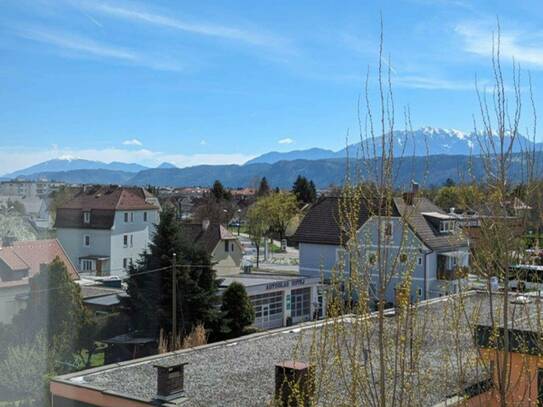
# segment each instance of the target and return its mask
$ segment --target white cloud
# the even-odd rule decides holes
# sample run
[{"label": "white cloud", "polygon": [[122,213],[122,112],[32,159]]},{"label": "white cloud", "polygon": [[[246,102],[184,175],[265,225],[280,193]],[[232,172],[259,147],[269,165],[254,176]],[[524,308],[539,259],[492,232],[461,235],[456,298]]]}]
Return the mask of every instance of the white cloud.
[{"label": "white cloud", "polygon": [[176,63],[165,59],[164,57],[152,55],[147,55],[124,48],[112,46],[107,44],[100,43],[91,39],[83,37],[67,32],[63,32],[47,29],[33,27],[16,29],[16,34],[22,38],[41,43],[50,45],[61,50],[65,50],[73,52],[79,55],[94,58],[104,58],[158,70],[169,71],[179,71],[183,68]]},{"label": "white cloud", "polygon": [[277,143],[282,144],[286,144],[286,145],[294,143],[294,140],[291,138],[284,138],[277,141],[279,142]]},{"label": "white cloud", "polygon": [[33,28],[18,30],[18,36],[35,41],[52,45],[58,47],[80,52],[89,55],[97,57],[104,57],[122,60],[136,61],[139,57],[132,51],[103,44],[84,38],[67,33],[57,32],[45,29]]},{"label": "white cloud", "polygon": [[400,76],[402,75],[393,77],[393,86],[395,85],[406,88],[433,90],[463,91],[475,91],[475,81],[456,81],[438,77],[419,75],[410,75]]},{"label": "white cloud", "polygon": [[207,140],[203,139],[200,141],[200,145],[207,145]]},{"label": "white cloud", "polygon": [[[534,68],[543,69],[543,32],[539,32],[516,30],[502,30],[500,36],[500,50],[502,61],[510,61],[514,58],[518,62]],[[493,34],[495,39],[497,30],[496,24],[486,23],[476,23],[471,21],[458,24],[455,28],[456,34],[461,37],[465,51],[477,55],[487,57],[491,57],[492,53],[493,39]]]},{"label": "white cloud", "polygon": [[155,151],[143,148],[130,150],[119,148],[91,149],[53,148],[39,150],[24,148],[0,147],[0,174],[9,173],[44,161],[64,157],[77,158],[107,162],[117,161],[128,163],[138,163],[151,167],[155,167],[164,162],[169,162],[180,168],[204,164],[216,165],[225,164],[242,164],[255,157],[254,155],[236,154],[180,154]]},{"label": "white cloud", "polygon": [[143,144],[141,141],[135,138],[131,139],[130,139],[123,141],[122,145],[137,146],[142,146]]},{"label": "white cloud", "polygon": [[274,49],[283,52],[287,52],[290,48],[288,41],[280,37],[260,31],[245,29],[213,23],[176,18],[165,14],[161,14],[138,8],[126,7],[93,1],[85,1],[77,3],[77,6],[83,9],[111,17],[157,26],[164,28],[177,30],[197,35],[212,37],[234,41],[248,45]]}]

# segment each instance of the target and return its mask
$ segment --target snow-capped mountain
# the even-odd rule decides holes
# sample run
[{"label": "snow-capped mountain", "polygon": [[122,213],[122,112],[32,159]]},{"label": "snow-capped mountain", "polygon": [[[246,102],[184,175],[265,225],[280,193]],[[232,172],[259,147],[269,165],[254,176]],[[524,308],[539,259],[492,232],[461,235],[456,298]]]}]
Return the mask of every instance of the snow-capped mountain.
[{"label": "snow-capped mountain", "polygon": [[[482,153],[481,147],[488,152],[490,144],[488,140],[479,136],[473,132],[469,133],[454,129],[448,129],[429,127],[425,127],[412,131],[397,130],[393,133],[394,157],[407,156],[444,155],[477,155]],[[362,142],[358,142],[338,151],[324,150],[326,154],[315,159],[314,149],[304,150],[298,150],[294,152],[277,152],[269,153],[259,156],[247,163],[267,163],[271,164],[284,160],[302,159],[309,160],[328,158],[345,158],[348,152],[349,157],[370,157],[380,154],[380,138],[378,137],[374,140],[367,138]],[[525,151],[533,147],[533,143],[523,136],[519,135],[515,140],[513,152]]]},{"label": "snow-capped mountain", "polygon": [[135,173],[145,169],[147,169],[147,167],[138,164],[117,162],[106,163],[98,161],[80,159],[69,156],[63,156],[59,158],[50,160],[4,175],[7,178],[14,178],[22,176],[27,176],[39,173],[60,172],[76,170],[97,170],[102,169]]}]

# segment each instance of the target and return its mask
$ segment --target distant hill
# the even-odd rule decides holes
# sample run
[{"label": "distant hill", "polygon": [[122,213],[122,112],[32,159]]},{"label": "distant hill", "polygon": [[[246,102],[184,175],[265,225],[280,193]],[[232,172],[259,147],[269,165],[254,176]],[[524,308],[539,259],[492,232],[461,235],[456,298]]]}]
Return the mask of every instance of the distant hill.
[{"label": "distant hill", "polygon": [[107,163],[96,161],[80,159],[64,158],[60,158],[50,160],[4,175],[3,178],[16,178],[22,176],[26,176],[35,175],[39,173],[64,172],[78,170],[108,170],[135,173],[147,169],[147,167],[138,164],[115,162]]},{"label": "distant hill", "polygon": [[55,181],[78,184],[105,184],[130,185],[130,180],[134,177],[134,173],[124,171],[101,169],[86,169],[82,170],[41,172],[26,176],[20,176],[19,178],[27,180],[33,180],[46,179],[51,181]]},{"label": "distant hill", "polygon": [[289,161],[296,160],[316,160],[325,159],[338,158],[338,153],[331,150],[315,148],[304,150],[296,150],[288,152],[271,152],[264,154],[246,162],[248,164],[266,163],[271,164],[285,160]]},{"label": "distant hill", "polygon": [[178,168],[177,166],[171,163],[166,162],[162,162],[157,168],[161,169],[165,169]]},{"label": "distant hill", "polygon": [[[425,127],[411,132],[400,130],[394,132],[394,153],[395,157],[406,156],[449,155],[477,155],[481,153],[481,146],[476,133],[465,133],[460,130]],[[380,138],[376,138],[374,142],[368,137],[365,141],[352,144],[338,151],[318,149],[298,150],[287,152],[275,152],[267,153],[250,160],[245,164],[262,163],[272,164],[284,160],[294,160],[298,159],[309,160],[315,160],[336,158],[355,157],[372,157],[380,155]],[[533,143],[520,134],[516,140],[513,151],[517,152],[524,151],[533,147]],[[535,146],[540,149],[542,145],[540,143]]]},{"label": "distant hill", "polygon": [[[281,161],[273,164],[261,163],[241,165],[205,165],[183,168],[159,168],[143,170],[136,174],[126,172],[106,170],[80,170],[60,172],[39,173],[27,178],[31,179],[44,178],[72,183],[85,183],[169,186],[211,186],[218,178],[226,187],[242,187],[255,185],[264,175],[273,187],[290,188],[298,175],[302,175],[312,179],[319,188],[343,184],[348,167],[351,177],[357,178],[357,174],[367,173],[367,165],[379,165],[380,159],[367,161],[351,160],[347,166],[347,159],[342,159]],[[413,178],[423,185],[441,185],[449,178],[458,181],[475,179],[482,182],[485,173],[482,158],[462,155],[435,155],[427,157],[410,157],[398,158],[394,160],[395,182],[396,187],[407,186]],[[520,160],[514,160],[510,170],[513,179],[520,179],[521,173]],[[537,161],[543,159],[543,153],[538,153]],[[471,173],[466,173],[470,167]]]}]

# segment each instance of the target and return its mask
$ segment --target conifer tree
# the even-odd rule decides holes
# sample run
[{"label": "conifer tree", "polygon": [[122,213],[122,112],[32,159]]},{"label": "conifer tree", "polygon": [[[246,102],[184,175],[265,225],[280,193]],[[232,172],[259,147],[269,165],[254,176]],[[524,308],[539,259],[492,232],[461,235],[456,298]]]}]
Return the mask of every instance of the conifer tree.
[{"label": "conifer tree", "polygon": [[178,333],[184,335],[190,332],[196,324],[201,323],[208,329],[215,329],[220,320],[218,289],[218,283],[208,254],[196,247],[183,237],[182,226],[176,221],[173,209],[167,207],[161,214],[160,220],[148,251],[144,252],[136,264],[129,268],[128,290],[129,298],[125,300],[125,311],[130,319],[130,327],[135,334],[158,336],[161,330],[168,336],[172,333],[172,263],[174,252],[176,255],[176,266],[177,319]]}]

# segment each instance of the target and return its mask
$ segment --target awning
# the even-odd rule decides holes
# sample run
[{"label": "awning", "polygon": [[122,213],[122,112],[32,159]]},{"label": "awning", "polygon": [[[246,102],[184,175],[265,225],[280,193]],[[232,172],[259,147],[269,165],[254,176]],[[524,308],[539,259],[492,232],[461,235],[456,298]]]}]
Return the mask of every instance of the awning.
[{"label": "awning", "polygon": [[105,261],[109,260],[109,256],[91,255],[87,255],[89,256],[82,256],[78,258],[81,260],[92,260]]}]

